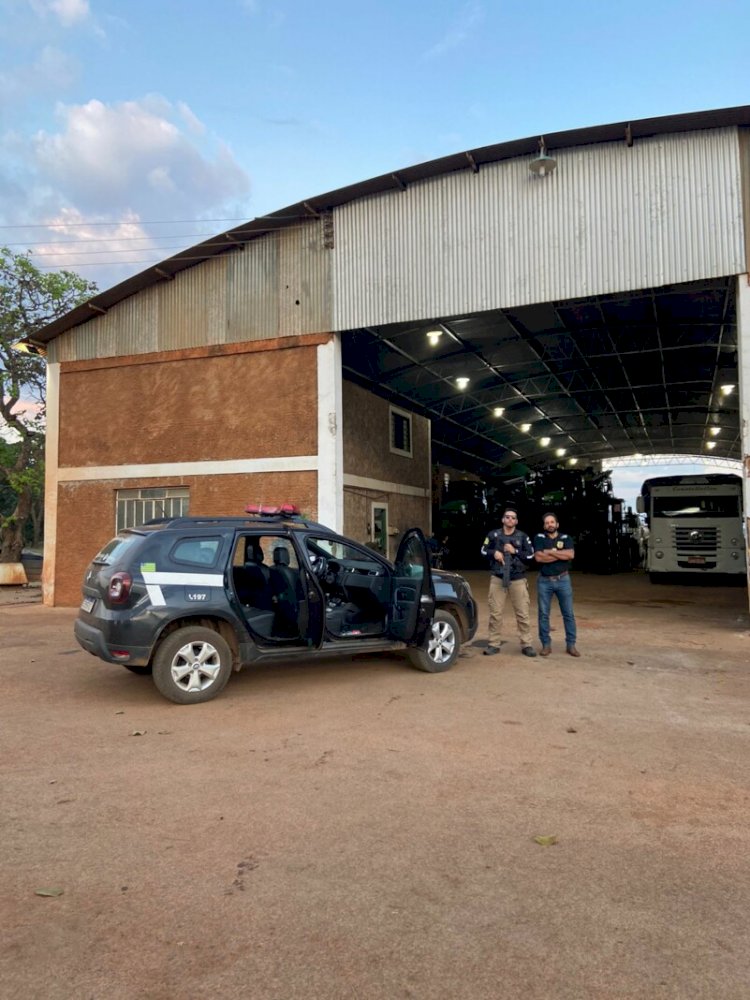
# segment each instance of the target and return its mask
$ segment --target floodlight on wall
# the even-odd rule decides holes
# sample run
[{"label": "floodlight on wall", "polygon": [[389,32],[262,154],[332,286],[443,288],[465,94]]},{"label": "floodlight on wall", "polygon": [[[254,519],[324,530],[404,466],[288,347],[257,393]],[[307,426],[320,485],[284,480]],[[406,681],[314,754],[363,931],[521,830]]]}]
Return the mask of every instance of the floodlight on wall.
[{"label": "floodlight on wall", "polygon": [[462,376],[455,379],[456,384],[459,390],[465,390],[471,380],[467,377]]},{"label": "floodlight on wall", "polygon": [[709,433],[712,437],[716,437],[720,434],[721,428],[717,426],[714,426],[709,429]]},{"label": "floodlight on wall", "polygon": [[578,459],[575,457],[571,457],[568,461],[569,466],[574,466],[578,463]]},{"label": "floodlight on wall", "polygon": [[493,416],[497,417],[501,417],[505,411],[504,407],[497,406],[493,408]]},{"label": "floodlight on wall", "polygon": [[726,396],[731,395],[735,388],[735,385],[727,383],[720,386],[720,391],[722,395]]},{"label": "floodlight on wall", "polygon": [[528,433],[531,429],[531,424],[529,423],[522,423],[520,426],[520,430],[524,433]]},{"label": "floodlight on wall", "polygon": [[426,334],[429,344],[433,347],[437,345],[442,335],[442,330],[429,330]]},{"label": "floodlight on wall", "polygon": [[557,457],[563,457],[566,453],[566,449],[561,447],[561,448],[556,449],[556,453]]},{"label": "floodlight on wall", "polygon": [[546,436],[539,438],[539,443],[542,447],[546,447],[550,444],[551,440],[551,438]]},{"label": "floodlight on wall", "polygon": [[709,450],[713,450],[716,446],[716,442],[712,440],[707,442],[706,443],[705,447]]},{"label": "floodlight on wall", "polygon": [[529,164],[529,169],[532,174],[539,178],[543,178],[552,174],[557,166],[557,160],[547,154],[545,141],[543,135],[539,140],[539,153]]}]

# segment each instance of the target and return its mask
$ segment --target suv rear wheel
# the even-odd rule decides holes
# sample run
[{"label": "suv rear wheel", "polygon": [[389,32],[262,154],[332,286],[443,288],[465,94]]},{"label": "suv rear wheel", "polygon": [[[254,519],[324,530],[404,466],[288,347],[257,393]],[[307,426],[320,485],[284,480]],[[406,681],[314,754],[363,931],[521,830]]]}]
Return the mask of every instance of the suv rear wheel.
[{"label": "suv rear wheel", "polygon": [[460,649],[460,632],[458,624],[453,615],[446,611],[438,609],[435,613],[431,627],[427,634],[424,645],[420,648],[414,648],[409,651],[409,656],[413,666],[421,670],[433,673],[446,671],[452,666],[458,657]]},{"label": "suv rear wheel", "polygon": [[217,696],[224,688],[232,671],[232,654],[228,645],[218,632],[206,627],[189,626],[181,628],[167,636],[158,648],[153,661],[153,680],[160,693],[173,702],[180,704],[190,704],[208,701]]}]

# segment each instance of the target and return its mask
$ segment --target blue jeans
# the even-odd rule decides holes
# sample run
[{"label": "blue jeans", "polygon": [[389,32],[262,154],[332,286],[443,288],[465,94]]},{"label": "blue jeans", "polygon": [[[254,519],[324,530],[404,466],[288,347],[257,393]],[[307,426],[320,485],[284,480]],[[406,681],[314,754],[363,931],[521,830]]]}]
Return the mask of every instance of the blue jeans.
[{"label": "blue jeans", "polygon": [[576,624],[573,609],[573,594],[570,576],[554,578],[544,576],[540,573],[538,577],[538,620],[539,636],[542,646],[551,646],[549,619],[551,604],[553,593],[557,598],[564,624],[566,647],[574,646],[576,642]]}]

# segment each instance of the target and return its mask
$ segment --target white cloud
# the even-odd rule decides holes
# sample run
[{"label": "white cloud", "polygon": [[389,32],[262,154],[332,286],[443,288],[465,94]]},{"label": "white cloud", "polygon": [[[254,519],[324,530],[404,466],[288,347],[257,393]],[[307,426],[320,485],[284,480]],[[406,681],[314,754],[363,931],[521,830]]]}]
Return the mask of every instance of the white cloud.
[{"label": "white cloud", "polygon": [[197,135],[201,135],[205,134],[206,128],[204,124],[200,121],[189,106],[184,102],[178,102],[177,105],[178,112],[190,131]]},{"label": "white cloud", "polygon": [[[0,167],[0,220],[15,227],[14,240],[26,240],[38,265],[76,270],[105,287],[217,231],[199,224],[201,219],[250,217],[246,207],[250,186],[249,177],[226,145],[207,132],[185,103],[173,104],[160,95],[148,95],[138,100],[112,104],[94,100],[82,105],[58,105],[59,129],[40,132],[31,138],[17,131],[0,136],[5,154]],[[151,222],[175,220],[170,226],[149,226]]]},{"label": "white cloud", "polygon": [[85,215],[105,213],[121,216],[126,210],[137,207],[138,214],[159,218],[171,212],[173,217],[193,217],[205,208],[223,203],[228,198],[244,197],[248,193],[249,179],[227,148],[219,143],[212,156],[197,146],[180,128],[185,108],[176,108],[157,95],[111,106],[95,99],[84,105],[59,107],[62,129],[54,134],[38,132],[33,143],[35,165],[39,174]]},{"label": "white cloud", "polygon": [[90,15],[90,9],[88,0],[30,0],[31,7],[40,15],[52,14],[65,27],[70,27],[77,23],[85,21]]}]

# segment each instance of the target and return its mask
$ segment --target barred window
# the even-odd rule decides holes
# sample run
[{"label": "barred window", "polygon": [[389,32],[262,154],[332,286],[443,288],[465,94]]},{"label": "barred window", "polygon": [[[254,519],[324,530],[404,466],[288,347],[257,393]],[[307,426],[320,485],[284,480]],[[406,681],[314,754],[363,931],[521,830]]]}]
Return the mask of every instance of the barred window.
[{"label": "barred window", "polygon": [[405,456],[412,457],[412,417],[409,413],[394,407],[390,407],[390,451]]},{"label": "barred window", "polygon": [[158,488],[132,489],[118,490],[116,494],[116,531],[140,525],[154,518],[186,516],[189,511],[189,489],[185,487],[160,487]]}]

